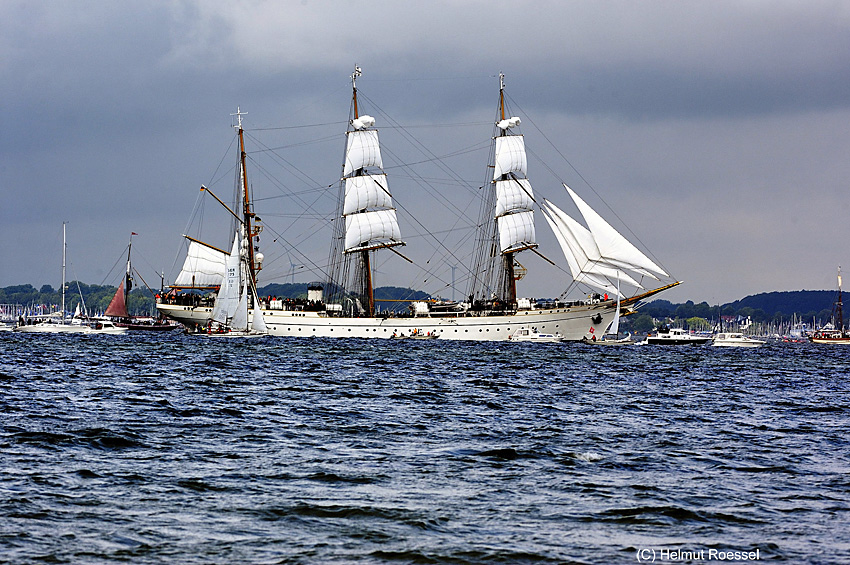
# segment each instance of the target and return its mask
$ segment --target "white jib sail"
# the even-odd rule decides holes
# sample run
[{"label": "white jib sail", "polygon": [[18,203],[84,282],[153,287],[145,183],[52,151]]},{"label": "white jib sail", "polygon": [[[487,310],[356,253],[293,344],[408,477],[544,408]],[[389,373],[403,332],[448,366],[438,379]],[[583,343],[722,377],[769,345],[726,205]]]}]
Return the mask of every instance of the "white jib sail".
[{"label": "white jib sail", "polygon": [[240,289],[240,268],[239,235],[234,238],[231,254],[227,257],[225,274],[221,281],[221,285],[217,294],[214,306],[212,318],[213,320],[222,324],[226,324],[229,319],[233,318],[236,312],[239,299]]},{"label": "white jib sail", "polygon": [[386,174],[375,174],[350,177],[345,179],[345,193],[343,213],[345,215],[372,208],[392,208],[392,198],[388,189]]},{"label": "white jib sail", "polygon": [[497,224],[499,233],[500,249],[503,254],[516,250],[527,248],[536,244],[536,237],[533,216],[533,212],[529,211],[504,215],[497,218]]},{"label": "white jib sail", "polygon": [[268,329],[263,317],[260,301],[258,296],[256,290],[252,288],[254,302],[254,306],[251,327],[252,331],[259,333],[267,333]]},{"label": "white jib sail", "polygon": [[502,175],[513,172],[522,177],[527,177],[527,158],[525,149],[523,136],[519,135],[496,136],[496,142],[494,180],[500,179]]},{"label": "white jib sail", "polygon": [[345,216],[346,222],[345,251],[381,246],[379,244],[401,244],[401,236],[395,209],[373,211]]},{"label": "white jib sail", "polygon": [[360,169],[366,167],[377,167],[382,169],[382,161],[377,130],[357,130],[348,132],[347,145],[343,176],[347,176]]},{"label": "white jib sail", "polygon": [[637,288],[643,288],[639,283],[627,275],[604,263],[591,261],[588,255],[576,233],[582,234],[582,230],[587,231],[586,229],[552,203],[544,200],[544,216],[547,220],[561,247],[573,277],[576,282],[584,283],[608,293],[620,295],[620,290],[609,281],[617,277],[624,282]]},{"label": "white jib sail", "polygon": [[532,188],[529,180],[525,179],[496,180],[496,205],[495,216],[498,217],[511,212],[533,210],[533,205]]},{"label": "white jib sail", "polygon": [[230,329],[237,331],[247,331],[248,327],[248,283],[246,279],[243,285],[241,294],[235,311],[230,324]]},{"label": "white jib sail", "polygon": [[616,306],[615,315],[610,327],[609,333],[610,333],[616,336],[619,334],[620,308],[620,288],[619,279],[618,277],[617,286],[617,302]]},{"label": "white jib sail", "polygon": [[668,277],[669,275],[624,237],[588,205],[571,189],[566,185],[564,185],[587,223],[589,229],[593,235],[602,257],[611,262],[616,262],[634,270],[643,269]]},{"label": "white jib sail", "polygon": [[174,286],[187,287],[208,287],[220,285],[224,276],[227,254],[194,241],[190,241],[186,257],[181,271],[176,278]]}]

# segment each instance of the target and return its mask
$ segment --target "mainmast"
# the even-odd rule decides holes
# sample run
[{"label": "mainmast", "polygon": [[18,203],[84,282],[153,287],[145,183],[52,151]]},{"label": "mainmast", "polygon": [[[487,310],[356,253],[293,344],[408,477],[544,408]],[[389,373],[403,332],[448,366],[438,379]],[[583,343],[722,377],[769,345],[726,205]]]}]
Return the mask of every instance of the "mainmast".
[{"label": "mainmast", "polygon": [[[366,303],[366,315],[370,317],[374,315],[374,293],[371,264],[369,253],[370,249],[365,249],[360,252],[361,266]],[[355,65],[355,69],[351,76],[353,96],[352,100],[353,108],[353,120],[357,120],[360,118],[358,105],[357,94],[356,79],[362,75],[362,70],[359,66]],[[355,177],[362,175],[362,168],[355,173]]]},{"label": "mainmast", "polygon": [[352,84],[352,101],[351,128],[346,133],[347,140],[340,194],[341,214],[344,226],[340,226],[343,259],[341,263],[342,277],[347,283],[345,292],[358,298],[361,302],[353,307],[366,316],[374,316],[375,305],[370,251],[403,245],[397,219],[382,162],[378,132],[374,128],[375,118],[359,112],[356,81],[363,73],[356,65],[351,77]]},{"label": "mainmast", "polygon": [[244,132],[242,126],[242,116],[247,114],[241,112],[238,106],[235,115],[238,123],[233,127],[238,131],[240,150],[240,154],[242,205],[242,226],[244,230],[243,236],[246,240],[247,248],[245,254],[247,265],[247,275],[252,286],[256,288],[256,272],[262,268],[260,262],[261,253],[255,258],[255,250],[254,239],[262,231],[262,227],[257,225],[252,226],[252,221],[256,216],[251,210],[250,194],[246,169],[246,154],[244,142]]}]

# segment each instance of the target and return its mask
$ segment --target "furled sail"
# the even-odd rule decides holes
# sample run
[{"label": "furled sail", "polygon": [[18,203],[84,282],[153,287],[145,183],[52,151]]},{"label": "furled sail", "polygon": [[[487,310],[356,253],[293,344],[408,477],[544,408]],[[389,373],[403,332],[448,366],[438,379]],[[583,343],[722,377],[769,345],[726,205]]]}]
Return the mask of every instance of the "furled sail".
[{"label": "furled sail", "polygon": [[345,217],[346,221],[345,250],[347,252],[366,249],[398,245],[402,244],[400,230],[398,224],[395,209],[388,209],[352,214]]},{"label": "furled sail", "polygon": [[656,278],[652,273],[666,277],[670,276],[618,232],[596,212],[579,197],[572,189],[564,185],[584,218],[599,250],[601,257],[611,264],[638,271]]},{"label": "furled sail", "polygon": [[224,276],[227,254],[195,241],[190,241],[186,258],[181,271],[178,275],[173,286],[178,287],[212,287],[220,285]]},{"label": "furled sail", "polygon": [[241,263],[239,244],[239,235],[237,234],[234,238],[232,249],[230,254],[226,260],[225,274],[222,278],[213,311],[212,319],[222,324],[226,324],[233,317],[237,310],[240,295]]}]

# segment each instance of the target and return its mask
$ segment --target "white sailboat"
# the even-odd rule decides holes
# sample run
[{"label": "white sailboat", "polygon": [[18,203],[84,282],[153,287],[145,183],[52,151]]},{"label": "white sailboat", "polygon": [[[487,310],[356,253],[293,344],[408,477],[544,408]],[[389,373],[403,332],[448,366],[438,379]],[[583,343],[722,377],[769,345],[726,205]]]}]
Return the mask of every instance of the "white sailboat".
[{"label": "white sailboat", "polygon": [[[66,265],[67,246],[66,237],[66,223],[63,222],[63,236],[61,302],[60,312],[29,317],[22,317],[18,324],[12,331],[24,333],[38,333],[89,334],[121,334],[127,331],[116,327],[110,322],[106,323],[91,322],[86,319],[67,319],[65,309]],[[79,314],[79,304],[76,310]]]},{"label": "white sailboat", "polygon": [[[225,271],[215,301],[211,319],[207,326],[207,335],[226,337],[258,337],[268,335],[268,330],[264,320],[255,284],[255,273],[251,266],[254,261],[253,251],[248,236],[251,232],[250,223],[254,215],[251,209],[246,175],[244,167],[245,163],[244,141],[242,125],[242,113],[237,109],[237,126],[242,150],[241,155],[239,180],[243,187],[243,213],[241,217],[225,206],[237,221],[237,225],[230,254],[225,258]],[[251,306],[249,315],[249,301]]]},{"label": "white sailboat", "polygon": [[[529,179],[524,136],[515,133],[521,121],[506,111],[504,76],[500,75],[499,116],[495,123],[489,189],[484,191],[467,301],[445,305],[425,300],[411,301],[408,315],[385,316],[376,312],[373,275],[374,255],[390,251],[396,259],[413,262],[397,250],[405,245],[383,164],[376,119],[359,111],[357,83],[362,71],[356,67],[352,77],[352,108],[346,140],[335,225],[328,269],[324,283],[311,285],[306,306],[265,303],[256,300],[256,276],[263,254],[253,255],[259,228],[253,228],[244,169],[244,145],[240,120],[241,182],[245,185],[241,220],[240,253],[243,295],[249,297],[249,314],[259,312],[271,336],[388,338],[419,331],[451,340],[505,341],[525,326],[574,341],[601,334],[622,310],[631,310],[638,301],[681,283],[674,281],[646,290],[643,280],[670,276],[623,237],[570,189],[566,188],[585,220],[586,228],[550,202],[536,198]],[[234,283],[228,279],[232,254],[192,238],[183,268],[170,293],[158,301],[159,312],[190,327],[204,327],[219,317],[219,300],[226,301]],[[584,299],[569,301],[558,299],[544,303],[518,296],[517,285],[526,270],[515,257],[529,251],[552,263],[538,251],[534,217],[538,207],[557,237],[574,282],[591,287],[595,291]],[[178,292],[190,288],[218,291],[216,305],[205,303],[201,297]],[[616,280],[634,289],[630,297],[620,292]]]}]

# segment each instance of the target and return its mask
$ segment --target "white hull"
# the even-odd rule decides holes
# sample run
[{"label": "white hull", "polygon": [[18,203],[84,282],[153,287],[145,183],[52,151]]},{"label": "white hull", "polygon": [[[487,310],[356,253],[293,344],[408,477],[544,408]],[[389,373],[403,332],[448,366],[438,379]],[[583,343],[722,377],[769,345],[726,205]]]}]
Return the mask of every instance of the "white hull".
[{"label": "white hull", "polygon": [[[327,316],[324,312],[311,312],[276,310],[263,310],[263,317],[268,328],[268,335],[286,337],[324,337],[391,338],[393,333],[409,335],[415,330],[435,333],[441,340],[505,341],[521,326],[534,326],[541,332],[562,334],[565,341],[580,341],[583,337],[601,333],[613,320],[615,313],[615,305],[611,300],[599,304],[536,310],[521,311],[513,315],[486,316],[430,317],[426,316],[401,318],[352,318]],[[204,327],[212,314],[212,308],[159,304],[157,308],[163,314],[190,327],[197,325]]]},{"label": "white hull", "polygon": [[83,325],[56,324],[50,323],[42,323],[40,324],[28,325],[16,327],[13,331],[24,333],[64,333],[85,334],[89,335],[96,334],[119,335],[127,333],[127,328],[111,327],[105,327],[98,329]]}]

